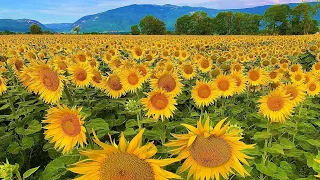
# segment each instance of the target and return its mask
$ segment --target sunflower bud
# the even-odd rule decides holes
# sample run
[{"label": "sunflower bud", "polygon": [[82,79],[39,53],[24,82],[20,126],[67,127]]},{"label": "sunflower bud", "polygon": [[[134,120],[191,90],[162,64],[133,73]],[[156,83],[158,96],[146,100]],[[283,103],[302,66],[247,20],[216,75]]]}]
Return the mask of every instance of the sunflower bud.
[{"label": "sunflower bud", "polygon": [[125,108],[128,112],[134,114],[138,114],[141,110],[141,106],[142,108],[141,102],[136,100],[130,100],[126,103]]}]

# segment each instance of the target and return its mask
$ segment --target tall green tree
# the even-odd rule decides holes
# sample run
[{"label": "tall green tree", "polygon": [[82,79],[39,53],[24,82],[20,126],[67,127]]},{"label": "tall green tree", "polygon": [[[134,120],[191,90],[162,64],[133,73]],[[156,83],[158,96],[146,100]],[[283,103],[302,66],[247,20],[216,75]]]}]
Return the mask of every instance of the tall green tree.
[{"label": "tall green tree", "polygon": [[75,27],[74,27],[73,31],[77,33],[75,34],[79,34],[80,30],[80,28],[81,27],[77,26]]},{"label": "tall green tree", "polygon": [[141,20],[139,24],[141,31],[143,34],[152,35],[161,35],[165,34],[166,30],[165,23],[159,19],[153,16],[149,15],[147,15]]},{"label": "tall green tree", "polygon": [[300,3],[300,4],[294,7],[292,11],[292,24],[293,34],[304,34],[315,33],[316,30],[317,32],[317,21],[313,20],[317,13],[319,8],[318,4],[314,5],[316,6],[313,6],[309,3]]},{"label": "tall green tree", "polygon": [[131,34],[134,35],[139,35],[141,33],[138,25],[134,25],[132,26],[131,27]]},{"label": "tall green tree", "polygon": [[189,15],[185,15],[177,19],[175,26],[175,33],[178,34],[183,34],[187,35],[191,33],[190,32],[192,27],[192,19]]},{"label": "tall green tree", "polygon": [[264,15],[264,19],[267,30],[271,32],[269,33],[276,34],[289,34],[290,32],[290,27],[289,18],[291,14],[291,10],[289,5],[285,4],[281,5],[274,5],[267,9]]},{"label": "tall green tree", "polygon": [[35,24],[32,24],[30,27],[30,33],[33,34],[42,34],[42,30],[41,27]]}]

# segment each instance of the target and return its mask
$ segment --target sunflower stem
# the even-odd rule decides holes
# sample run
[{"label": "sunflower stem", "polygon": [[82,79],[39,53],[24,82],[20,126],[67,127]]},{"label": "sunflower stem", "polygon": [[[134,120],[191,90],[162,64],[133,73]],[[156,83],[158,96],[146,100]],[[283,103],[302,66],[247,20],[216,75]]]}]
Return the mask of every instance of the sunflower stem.
[{"label": "sunflower stem", "polygon": [[[269,139],[265,139],[265,141],[263,151],[264,152],[262,156],[262,163],[265,167],[265,164],[267,160],[267,153],[266,149],[269,145],[270,144],[272,143],[268,141],[272,141],[272,137],[271,135]],[[268,119],[267,124],[267,130],[268,134],[270,131],[270,127],[271,123]],[[263,177],[263,175],[264,174],[260,173],[260,180],[261,180],[265,179]]]},{"label": "sunflower stem", "polygon": [[15,172],[16,175],[18,180],[22,180],[22,178],[18,169],[16,169]]},{"label": "sunflower stem", "polygon": [[89,132],[88,131],[87,129],[86,133],[88,137],[90,147],[92,148],[90,149],[94,149],[94,144],[91,137]]},{"label": "sunflower stem", "polygon": [[64,84],[64,90],[65,92],[69,102],[72,107],[74,104],[74,102],[69,90],[68,86],[67,85],[65,81]]},{"label": "sunflower stem", "polygon": [[141,126],[140,117],[141,110],[137,115],[137,121],[139,129],[139,132],[141,130]]},{"label": "sunflower stem", "polygon": [[85,91],[86,91],[87,105],[89,108],[90,106],[90,97],[89,92],[90,88],[88,86]]},{"label": "sunflower stem", "polygon": [[166,118],[164,118],[164,120],[162,122],[162,131],[161,142],[163,146],[165,144],[166,136]]}]

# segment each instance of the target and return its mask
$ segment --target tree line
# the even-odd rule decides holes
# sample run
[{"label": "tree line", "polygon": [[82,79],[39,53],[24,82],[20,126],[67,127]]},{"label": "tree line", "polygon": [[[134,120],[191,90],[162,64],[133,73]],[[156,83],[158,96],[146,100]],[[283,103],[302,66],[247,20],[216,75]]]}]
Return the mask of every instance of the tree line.
[{"label": "tree line", "polygon": [[[309,3],[301,3],[293,8],[286,4],[280,5],[274,5],[267,9],[263,15],[245,13],[228,11],[229,12],[220,12],[213,18],[209,17],[207,13],[203,12],[196,12],[191,15],[184,15],[176,20],[174,34],[197,35],[210,35],[214,34],[223,35],[245,35],[243,34],[252,35],[258,34],[281,35],[294,35],[313,34],[319,31],[318,22],[315,18],[316,15],[320,6],[317,4],[313,5]],[[135,25],[131,27],[131,34],[135,35],[144,34],[151,35],[166,34],[170,33],[165,29],[165,23],[159,19],[152,16],[148,15],[140,21],[139,25]]]}]

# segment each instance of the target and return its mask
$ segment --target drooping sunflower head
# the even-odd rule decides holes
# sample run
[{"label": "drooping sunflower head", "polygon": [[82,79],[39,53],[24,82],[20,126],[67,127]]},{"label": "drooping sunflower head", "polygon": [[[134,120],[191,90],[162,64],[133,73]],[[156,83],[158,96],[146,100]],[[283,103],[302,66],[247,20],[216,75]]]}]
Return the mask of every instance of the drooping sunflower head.
[{"label": "drooping sunflower head", "polygon": [[264,115],[266,117],[272,122],[277,122],[284,123],[286,119],[290,117],[293,111],[294,105],[291,101],[290,99],[290,95],[288,94],[284,91],[280,89],[276,89],[278,90],[271,91],[268,95],[264,96],[259,100],[260,105],[260,113]]},{"label": "drooping sunflower head", "polygon": [[245,91],[247,86],[247,78],[240,72],[242,71],[233,71],[231,75],[231,77],[235,80],[236,84],[235,93],[239,94]]},{"label": "drooping sunflower head", "polygon": [[76,163],[70,168],[67,170],[83,175],[75,179],[77,180],[85,179],[102,180],[162,180],[173,179],[171,178],[180,179],[182,178],[175,174],[160,168],[180,160],[174,158],[168,159],[151,159],[157,153],[157,149],[153,142],[148,143],[142,146],[142,136],[144,132],[144,128],[128,143],[122,132],[118,145],[113,141],[111,145],[103,143],[99,140],[94,132],[93,133],[95,138],[94,142],[104,149],[100,150],[94,150],[82,151],[81,154],[88,157],[87,160]]},{"label": "drooping sunflower head", "polygon": [[83,127],[85,117],[81,116],[80,112],[82,108],[75,108],[70,109],[64,105],[62,106],[58,105],[57,107],[53,107],[49,109],[46,115],[46,119],[41,121],[47,125],[43,128],[45,129],[44,135],[45,133],[45,139],[50,140],[50,143],[55,143],[54,148],[57,149],[62,150],[63,153],[67,153],[71,151],[75,146],[80,145],[82,148],[86,142],[86,138],[85,134],[86,130],[84,126]]},{"label": "drooping sunflower head", "polygon": [[71,75],[69,78],[72,82],[73,83],[78,87],[85,87],[89,86],[89,85],[91,81],[93,76],[92,71],[92,69],[90,65],[86,63],[76,63],[69,67],[68,70],[69,71]]},{"label": "drooping sunflower head", "polygon": [[121,79],[119,73],[115,72],[114,73],[109,75],[103,82],[104,89],[107,94],[113,98],[118,98],[125,94],[126,92],[125,86],[122,84]]},{"label": "drooping sunflower head", "polygon": [[21,72],[23,67],[24,67],[24,61],[18,58],[11,58],[7,60],[8,64],[11,65],[12,68],[16,75],[17,75]]},{"label": "drooping sunflower head", "polygon": [[92,68],[92,75],[93,73],[91,84],[95,87],[99,89],[101,89],[103,85],[103,81],[102,83],[104,77],[102,75],[100,71],[96,68]]},{"label": "drooping sunflower head", "polygon": [[2,95],[6,90],[7,89],[6,84],[4,80],[1,75],[0,73],[0,95]]},{"label": "drooping sunflower head", "polygon": [[290,100],[294,105],[295,106],[300,103],[304,101],[306,94],[304,91],[304,87],[302,85],[289,83],[287,84],[282,87],[286,94],[290,96]]},{"label": "drooping sunflower head", "polygon": [[215,89],[218,91],[221,96],[226,97],[232,96],[235,92],[235,90],[237,86],[236,81],[229,75],[219,75],[214,82]]},{"label": "drooping sunflower head", "polygon": [[35,93],[40,95],[41,99],[48,103],[57,103],[59,100],[62,94],[63,88],[63,82],[66,78],[60,74],[58,70],[56,70],[48,65],[43,63],[32,63],[32,65],[28,68],[23,68],[27,70],[22,72],[30,73],[28,74],[23,73],[20,75],[22,80],[23,80],[25,85],[27,85],[29,90],[33,91]]},{"label": "drooping sunflower head", "polygon": [[134,69],[128,69],[123,71],[120,77],[121,77],[121,82],[126,88],[126,90],[134,93],[135,92],[142,87],[143,81],[142,77],[139,72],[138,70]]},{"label": "drooping sunflower head", "polygon": [[220,175],[227,180],[230,174],[234,174],[234,170],[243,176],[250,174],[244,169],[242,164],[249,165],[246,159],[250,159],[250,157],[240,151],[247,149],[252,149],[254,145],[247,145],[239,140],[242,138],[240,130],[228,130],[230,123],[222,126],[226,119],[220,121],[215,127],[211,127],[209,118],[207,118],[203,126],[201,119],[199,120],[196,127],[186,124],[182,124],[188,129],[189,133],[187,134],[172,134],[176,139],[166,144],[166,146],[177,148],[170,151],[174,154],[177,154],[179,159],[186,159],[180,168],[179,172],[189,171],[187,179],[193,176],[194,179],[220,179]]},{"label": "drooping sunflower head", "polygon": [[193,87],[191,95],[197,106],[201,107],[208,106],[214,102],[219,96],[220,95],[214,87],[213,83],[212,82],[208,82],[202,81],[197,80],[196,85]]},{"label": "drooping sunflower head", "polygon": [[151,75],[150,70],[147,64],[138,64],[140,65],[136,65],[135,67],[139,72],[143,81],[143,82],[147,81],[150,76]]},{"label": "drooping sunflower head", "polygon": [[147,111],[147,116],[149,117],[153,117],[153,118],[158,120],[160,117],[163,121],[165,117],[166,118],[170,118],[173,114],[174,110],[176,109],[175,104],[176,106],[176,101],[173,96],[164,90],[162,89],[157,89],[159,90],[154,90],[147,94],[147,97],[142,99],[141,101],[144,106],[145,106],[145,110]]},{"label": "drooping sunflower head", "polygon": [[182,91],[183,84],[181,83],[176,71],[170,71],[172,72],[164,71],[160,71],[155,75],[156,77],[155,79],[151,79],[151,85],[152,89],[162,89],[166,91],[170,94],[174,96],[179,95]]}]

